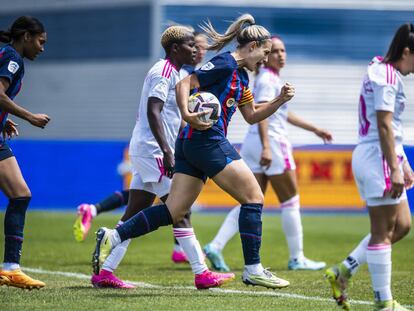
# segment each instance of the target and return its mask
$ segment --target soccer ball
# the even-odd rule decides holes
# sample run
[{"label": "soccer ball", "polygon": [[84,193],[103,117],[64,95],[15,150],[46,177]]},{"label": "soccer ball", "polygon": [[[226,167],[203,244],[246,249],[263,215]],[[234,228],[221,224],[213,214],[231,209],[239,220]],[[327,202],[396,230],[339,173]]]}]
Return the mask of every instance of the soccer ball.
[{"label": "soccer ball", "polygon": [[190,112],[194,112],[209,111],[207,114],[200,116],[200,120],[207,123],[216,123],[221,115],[221,105],[219,101],[215,95],[211,93],[207,92],[197,92],[190,96],[188,104],[188,108]]}]

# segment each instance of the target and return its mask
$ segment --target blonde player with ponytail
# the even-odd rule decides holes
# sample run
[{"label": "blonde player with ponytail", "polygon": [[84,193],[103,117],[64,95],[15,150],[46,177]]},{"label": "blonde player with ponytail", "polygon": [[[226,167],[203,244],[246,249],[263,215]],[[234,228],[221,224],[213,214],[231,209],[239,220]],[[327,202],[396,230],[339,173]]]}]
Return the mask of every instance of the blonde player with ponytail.
[{"label": "blonde player with ponytail", "polygon": [[[97,244],[95,254],[97,258],[106,258],[116,246],[126,240],[146,234],[163,226],[170,225],[181,221],[188,212],[201,191],[207,178],[211,178],[217,185],[241,203],[239,222],[245,265],[242,279],[245,284],[251,284],[271,288],[282,288],[288,286],[289,282],[279,278],[262,266],[259,255],[262,231],[261,215],[263,204],[263,194],[253,174],[226,138],[227,128],[233,114],[238,107],[245,120],[251,124],[259,122],[274,113],[281,106],[294,96],[294,88],[288,84],[283,85],[279,96],[256,107],[248,85],[249,81],[246,69],[253,71],[259,63],[266,61],[271,49],[271,38],[269,32],[263,27],[255,24],[254,18],[249,14],[244,14],[231,24],[224,34],[219,34],[209,22],[202,27],[211,43],[206,49],[219,51],[235,39],[238,45],[234,51],[219,54],[189,76],[180,81],[176,86],[177,102],[183,118],[188,124],[180,133],[176,142],[175,155],[175,172],[169,196],[164,204],[152,207],[141,212],[114,230],[102,228],[97,232]],[[188,101],[190,90],[195,88],[214,94],[221,101],[222,113],[217,123],[213,124],[202,122],[199,118],[200,114],[188,112]],[[220,285],[235,276],[228,274],[222,279],[217,280]]]}]

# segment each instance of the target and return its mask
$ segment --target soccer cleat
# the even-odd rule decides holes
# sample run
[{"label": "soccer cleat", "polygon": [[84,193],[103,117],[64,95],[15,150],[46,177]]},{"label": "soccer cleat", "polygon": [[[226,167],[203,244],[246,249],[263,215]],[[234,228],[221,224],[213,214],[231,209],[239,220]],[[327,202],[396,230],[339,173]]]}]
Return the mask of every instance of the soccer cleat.
[{"label": "soccer cleat", "polygon": [[171,257],[172,261],[177,264],[182,263],[188,263],[188,259],[184,252],[182,251],[173,250]]},{"label": "soccer cleat", "polygon": [[44,287],[45,283],[41,281],[33,279],[27,275],[19,269],[15,269],[17,270],[8,271],[0,270],[0,286],[3,285],[17,287],[19,288],[32,290],[33,289],[39,289]]},{"label": "soccer cleat", "polygon": [[90,229],[92,222],[93,217],[92,214],[91,209],[91,205],[87,204],[80,204],[77,209],[78,211],[76,220],[73,226],[73,233],[76,241],[80,242],[84,241]]},{"label": "soccer cleat", "polygon": [[134,285],[126,283],[118,278],[111,272],[103,270],[102,269],[99,275],[95,275],[95,274],[92,276],[91,281],[92,285],[96,288],[105,288],[124,289],[134,289],[135,287]]},{"label": "soccer cleat", "polygon": [[218,250],[212,247],[211,244],[207,244],[203,249],[204,252],[211,263],[212,266],[214,270],[222,272],[228,272],[231,270],[230,269],[225,262],[222,253]]},{"label": "soccer cleat", "polygon": [[341,263],[337,266],[331,267],[325,271],[325,278],[331,287],[332,291],[333,298],[336,302],[338,306],[342,307],[342,309],[346,310],[350,310],[350,306],[346,292],[351,275],[347,268]]},{"label": "soccer cleat", "polygon": [[250,273],[245,269],[243,273],[242,278],[243,283],[247,285],[260,286],[267,287],[265,288],[279,289],[287,287],[290,285],[289,281],[276,277],[275,275],[266,269],[263,270],[262,274],[258,275],[255,275]]},{"label": "soccer cleat", "polygon": [[94,274],[99,275],[100,267],[104,262],[112,250],[113,248],[110,238],[111,234],[115,231],[102,226],[96,233],[96,246],[95,250],[93,254],[92,261],[93,270]]},{"label": "soccer cleat", "polygon": [[400,305],[397,301],[393,300],[388,300],[390,301],[379,301],[375,302],[374,307],[374,311],[409,311],[409,309],[407,309]]},{"label": "soccer cleat", "polygon": [[326,267],[326,263],[324,262],[318,261],[314,261],[304,257],[301,259],[290,259],[288,263],[288,270],[320,270]]},{"label": "soccer cleat", "polygon": [[235,275],[232,273],[219,273],[208,270],[207,270],[203,272],[203,273],[195,275],[195,285],[197,289],[206,289],[220,286],[235,279]]}]

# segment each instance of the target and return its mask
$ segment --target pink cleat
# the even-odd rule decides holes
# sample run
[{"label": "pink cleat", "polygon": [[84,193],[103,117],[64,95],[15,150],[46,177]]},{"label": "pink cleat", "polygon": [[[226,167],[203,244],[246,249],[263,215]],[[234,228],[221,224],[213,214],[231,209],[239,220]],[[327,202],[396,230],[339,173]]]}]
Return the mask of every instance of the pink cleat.
[{"label": "pink cleat", "polygon": [[95,288],[105,288],[124,289],[134,289],[135,287],[134,285],[126,283],[119,279],[111,272],[102,269],[99,275],[94,274],[91,279],[91,282]]},{"label": "pink cleat", "polygon": [[78,206],[77,218],[73,226],[73,233],[76,241],[80,242],[84,241],[90,229],[92,222],[93,217],[91,209],[93,208],[93,206],[89,204],[82,204]]},{"label": "pink cleat", "polygon": [[182,251],[173,250],[173,252],[171,258],[173,262],[178,264],[181,263],[188,263],[188,259],[184,252]]},{"label": "pink cleat", "polygon": [[235,279],[235,275],[232,273],[221,273],[213,272],[209,270],[207,270],[200,274],[195,275],[195,285],[197,289],[206,289],[214,287],[218,287],[222,285]]}]

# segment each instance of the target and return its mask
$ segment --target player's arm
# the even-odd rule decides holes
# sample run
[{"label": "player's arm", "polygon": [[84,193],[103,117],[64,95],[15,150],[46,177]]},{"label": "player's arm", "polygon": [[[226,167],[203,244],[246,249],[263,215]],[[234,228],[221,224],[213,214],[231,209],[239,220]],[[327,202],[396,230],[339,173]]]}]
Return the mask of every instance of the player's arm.
[{"label": "player's arm", "polygon": [[15,102],[10,99],[6,93],[10,85],[9,80],[0,76],[0,109],[23,119],[29,122],[33,125],[39,127],[44,128],[47,123],[48,123],[50,119],[47,115],[43,114],[34,114],[16,104]]},{"label": "player's arm", "polygon": [[167,141],[162,123],[161,116],[161,112],[165,103],[161,99],[154,97],[149,97],[148,100],[147,111],[147,115],[150,129],[160,148],[163,154],[163,158],[165,174],[167,177],[172,178],[175,163],[174,162],[174,156],[169,146]]},{"label": "player's arm", "polygon": [[[295,94],[295,90],[293,86],[288,83],[286,83],[282,88],[280,95],[268,102],[266,102],[260,105],[255,105],[251,94],[243,94],[243,98],[247,98],[245,103],[241,101],[242,105],[239,104],[240,110],[244,118],[249,124],[253,124],[261,121],[265,119],[277,111],[277,109],[292,98]],[[245,92],[250,93],[250,90],[246,89]]]},{"label": "player's arm", "polygon": [[287,121],[291,124],[295,126],[314,133],[316,135],[321,138],[324,142],[325,143],[330,143],[332,140],[332,134],[328,131],[324,129],[319,128],[308,122],[304,120],[292,112],[289,111],[288,114]]},{"label": "player's arm", "polygon": [[185,122],[189,123],[191,127],[200,130],[205,130],[211,127],[212,124],[201,121],[198,117],[208,113],[208,111],[205,111],[194,113],[189,112],[188,107],[188,101],[191,88],[192,89],[201,87],[200,85],[196,74],[191,74],[177,83],[176,88],[176,96],[177,104],[181,112],[182,118]]},{"label": "player's arm", "polygon": [[392,198],[398,198],[402,193],[404,189],[404,180],[399,168],[397,156],[395,149],[395,142],[393,130],[392,126],[393,112],[391,111],[383,111],[377,110],[377,119],[378,129],[381,147],[383,153],[391,172],[390,174],[392,186],[390,192]]}]

